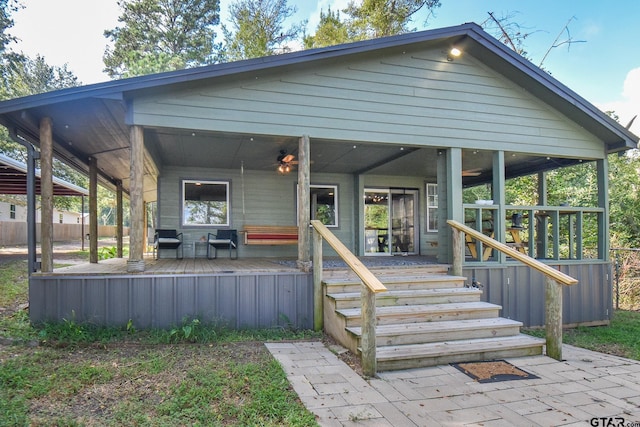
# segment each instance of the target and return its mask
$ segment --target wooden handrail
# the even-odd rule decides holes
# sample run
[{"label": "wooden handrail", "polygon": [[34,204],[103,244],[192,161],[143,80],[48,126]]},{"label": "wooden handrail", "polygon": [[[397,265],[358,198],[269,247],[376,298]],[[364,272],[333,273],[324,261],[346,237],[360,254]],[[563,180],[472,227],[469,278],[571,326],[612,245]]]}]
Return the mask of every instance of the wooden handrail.
[{"label": "wooden handrail", "polygon": [[388,290],[379,280],[332,232],[323,224],[318,220],[311,220],[311,223],[314,228],[345,262],[352,271],[362,280],[363,284],[369,288],[374,293],[384,292]]},{"label": "wooden handrail", "polygon": [[478,240],[490,247],[500,251],[511,257],[540,272],[545,276],[545,312],[546,346],[547,355],[557,360],[562,360],[562,328],[563,324],[562,319],[563,306],[562,301],[562,285],[577,285],[578,280],[561,272],[502,243],[454,220],[448,220],[447,223],[454,229],[453,236],[454,253],[453,258],[453,271],[462,274],[462,261],[464,248],[462,232]]},{"label": "wooden handrail", "polygon": [[511,257],[540,272],[546,276],[564,285],[574,285],[578,283],[578,280],[535,259],[512,248],[507,245],[496,240],[474,229],[460,223],[454,220],[447,220],[447,223],[452,227],[470,236],[475,239],[480,240],[483,244],[502,252]]},{"label": "wooden handrail", "polygon": [[313,273],[314,277],[314,327],[317,331],[323,328],[323,316],[324,312],[322,286],[322,254],[323,238],[330,245],[349,267],[361,280],[361,338],[360,343],[361,363],[363,374],[369,376],[374,376],[377,370],[376,355],[376,293],[387,291],[387,289],[355,255],[323,224],[317,220],[312,220],[311,224],[314,229]]}]

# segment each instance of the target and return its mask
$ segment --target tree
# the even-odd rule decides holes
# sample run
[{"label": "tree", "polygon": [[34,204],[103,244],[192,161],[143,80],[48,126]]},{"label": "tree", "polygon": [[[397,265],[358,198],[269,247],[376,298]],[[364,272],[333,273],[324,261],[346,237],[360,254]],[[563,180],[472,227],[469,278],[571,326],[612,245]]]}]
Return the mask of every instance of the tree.
[{"label": "tree", "polygon": [[[494,34],[492,35],[508,46],[514,51],[528,60],[533,61],[529,55],[525,48],[525,40],[537,31],[524,29],[519,23],[513,21],[514,14],[508,14],[498,19],[493,12],[489,12],[489,17],[480,25],[487,31]],[[563,45],[567,45],[568,49],[574,43],[583,43],[583,40],[574,40],[571,35],[569,25],[576,17],[571,17],[559,33],[554,41],[549,47],[543,57],[537,65],[542,69],[544,62],[552,50]],[[563,34],[566,34],[566,38],[561,39]]]},{"label": "tree", "polygon": [[9,78],[15,63],[21,56],[6,50],[10,43],[18,40],[8,32],[13,27],[14,23],[11,14],[16,11],[21,7],[15,0],[0,0],[0,77],[1,81],[0,92],[0,100],[8,99],[11,97],[10,90]]},{"label": "tree", "polygon": [[125,25],[104,31],[104,35],[114,44],[111,48],[107,48],[103,57],[106,72],[113,78],[118,78],[192,67],[214,63],[218,59],[217,52],[219,48],[214,42],[215,36],[215,28],[219,23],[219,0],[119,0],[118,4],[123,11],[118,21]]},{"label": "tree", "polygon": [[230,6],[230,29],[223,25],[223,32],[225,40],[225,60],[232,61],[267,56],[288,51],[290,48],[287,43],[295,41],[302,32],[306,21],[291,25],[288,29],[284,29],[284,21],[294,15],[297,9],[287,5],[287,0],[239,0]]},{"label": "tree", "polygon": [[321,10],[320,19],[315,35],[309,36],[304,36],[303,41],[305,49],[317,48],[322,47],[345,43],[350,41],[349,31],[347,25],[341,21],[339,12],[333,12],[329,7],[327,14],[322,11]]},{"label": "tree", "polygon": [[408,26],[415,14],[424,8],[428,9],[431,15],[432,11],[440,6],[440,0],[362,0],[361,4],[352,0],[344,11],[350,18],[348,24],[352,33],[352,39],[357,40],[368,39],[405,33],[411,31]]},{"label": "tree", "polygon": [[37,55],[35,59],[24,56],[15,61],[13,72],[9,77],[11,89],[11,97],[18,97],[41,93],[65,88],[78,86],[80,83],[75,75],[68,69],[66,63],[61,67],[48,65],[43,56]]}]

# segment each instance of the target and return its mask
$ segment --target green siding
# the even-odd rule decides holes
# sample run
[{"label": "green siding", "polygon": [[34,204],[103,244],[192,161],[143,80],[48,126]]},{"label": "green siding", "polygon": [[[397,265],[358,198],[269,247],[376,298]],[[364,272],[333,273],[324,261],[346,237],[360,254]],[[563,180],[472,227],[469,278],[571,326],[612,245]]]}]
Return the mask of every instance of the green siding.
[{"label": "green siding", "polygon": [[[216,180],[230,181],[231,201],[231,228],[242,230],[244,225],[296,225],[296,192],[297,174],[281,175],[270,172],[244,171],[244,179],[239,170],[165,167],[159,179],[159,195],[158,214],[161,221],[160,228],[174,228],[182,232],[186,244],[185,249],[189,252],[191,243],[209,232],[215,232],[216,227],[182,227],[180,221],[180,185],[182,179]],[[354,241],[352,212],[354,199],[352,176],[340,174],[313,174],[310,184],[325,184],[338,185],[339,227],[331,229],[346,246],[353,250]],[[284,256],[297,257],[297,249],[296,245],[272,246],[246,246],[241,242],[239,249],[239,256],[252,257],[272,257]],[[332,253],[328,247],[324,250],[330,257]]]},{"label": "green siding", "polygon": [[494,149],[548,155],[565,155],[584,158],[602,158],[602,143],[553,109],[468,55],[448,63],[439,48],[428,51],[399,53],[382,57],[355,56],[348,62],[325,64],[319,63],[313,70],[290,68],[277,75],[249,76],[232,81],[218,82],[196,88],[137,99],[134,103],[133,123],[144,125],[245,133],[298,136],[307,133],[312,138],[465,148]]}]

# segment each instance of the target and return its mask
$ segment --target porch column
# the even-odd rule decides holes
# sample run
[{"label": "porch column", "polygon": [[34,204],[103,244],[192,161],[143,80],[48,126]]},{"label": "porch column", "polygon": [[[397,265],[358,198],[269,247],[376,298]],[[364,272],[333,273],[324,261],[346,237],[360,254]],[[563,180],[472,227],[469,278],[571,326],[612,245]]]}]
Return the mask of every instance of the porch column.
[{"label": "porch column", "polygon": [[116,234],[117,258],[123,258],[123,196],[122,181],[118,180],[116,187]]},{"label": "porch column", "polygon": [[[536,258],[546,258],[546,254],[548,249],[548,217],[544,216],[539,217],[531,220],[537,221],[536,226]],[[547,203],[548,194],[547,189],[546,172],[540,172],[538,175],[538,206],[546,206],[548,202]]]},{"label": "porch column", "polygon": [[143,189],[144,167],[144,138],[143,127],[134,124],[130,129],[130,242],[129,259],[127,263],[127,272],[139,272],[144,271],[145,267],[144,262],[144,244],[143,240],[144,232],[144,212]]},{"label": "porch column", "polygon": [[98,197],[97,192],[97,177],[98,169],[97,160],[94,156],[89,159],[89,238],[89,253],[90,263],[98,263],[98,205],[97,201]]},{"label": "porch column", "polygon": [[355,208],[353,211],[353,224],[355,224],[354,237],[354,253],[362,257],[364,254],[365,249],[364,238],[364,177],[360,174],[354,174],[353,177],[354,193],[356,196]]},{"label": "porch column", "polygon": [[40,120],[39,129],[41,172],[41,272],[53,272],[53,173],[52,169],[53,153],[52,118],[45,117]]},{"label": "porch column", "polygon": [[[444,156],[446,182],[444,183],[446,192],[446,199],[447,219],[451,219],[464,224],[464,212],[462,194],[462,150],[459,148],[451,148],[445,151],[443,150],[438,152],[438,160]],[[447,262],[451,262],[453,258],[452,231],[449,227],[443,227],[446,232],[446,241],[448,249]],[[441,164],[442,160],[437,163]],[[453,274],[459,275],[457,272]]]},{"label": "porch column", "polygon": [[309,233],[310,217],[310,163],[309,159],[310,151],[310,141],[308,135],[304,135],[299,139],[298,162],[298,198],[299,202],[298,211],[298,268],[306,272],[310,271],[311,264],[310,259],[310,237]]},{"label": "porch column", "polygon": [[[497,151],[493,153],[493,166],[492,189],[492,196],[494,203],[498,205],[498,208],[496,212],[497,218],[494,218],[494,239],[504,243],[506,230],[505,223],[506,213],[505,204],[506,200],[505,193],[505,164],[504,151]],[[506,255],[499,251],[495,251],[498,255],[501,262],[506,259]]]},{"label": "porch column", "polygon": [[609,262],[610,250],[609,246],[610,246],[608,230],[609,230],[609,207],[608,184],[609,165],[607,157],[596,161],[598,194],[598,206],[604,210],[601,217],[598,222],[598,258]]}]

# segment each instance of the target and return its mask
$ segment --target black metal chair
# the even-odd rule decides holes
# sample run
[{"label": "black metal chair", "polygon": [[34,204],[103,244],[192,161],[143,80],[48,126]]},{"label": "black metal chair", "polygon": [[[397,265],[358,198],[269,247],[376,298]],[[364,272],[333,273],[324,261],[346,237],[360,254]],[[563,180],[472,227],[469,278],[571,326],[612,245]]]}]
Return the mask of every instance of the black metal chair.
[{"label": "black metal chair", "polygon": [[172,249],[176,250],[176,259],[183,259],[182,233],[177,233],[176,229],[156,229],[154,236],[154,245],[155,259],[159,259],[160,250],[165,249]]},{"label": "black metal chair", "polygon": [[[212,259],[217,258],[217,249],[228,249],[230,259],[237,259],[238,257],[237,251],[238,239],[238,234],[236,229],[226,229],[224,230],[218,230],[217,233],[208,233],[207,258]],[[213,258],[211,255],[211,248],[213,248]],[[235,257],[232,256],[233,251],[235,251]]]}]

